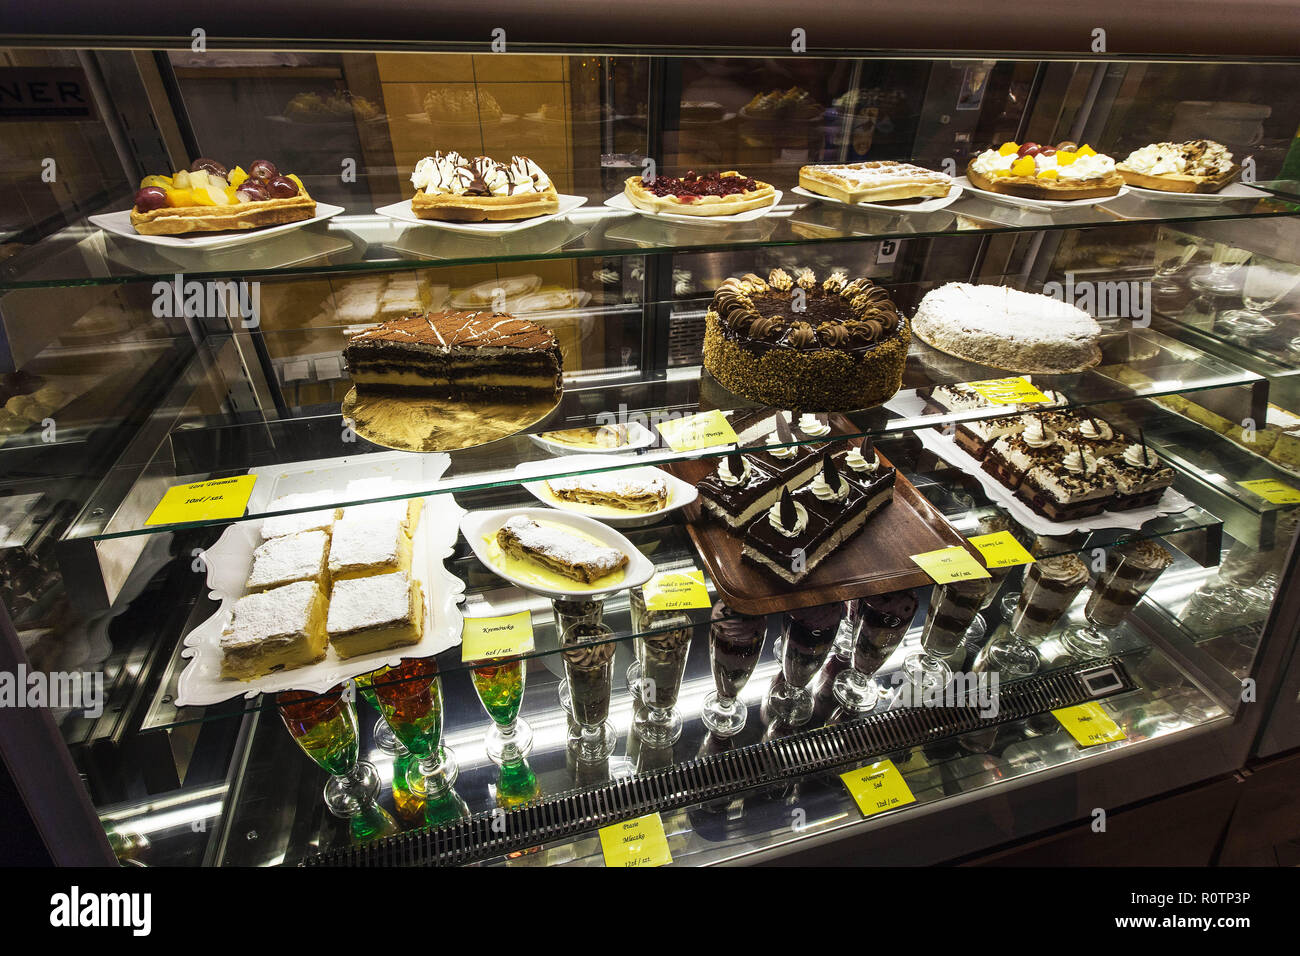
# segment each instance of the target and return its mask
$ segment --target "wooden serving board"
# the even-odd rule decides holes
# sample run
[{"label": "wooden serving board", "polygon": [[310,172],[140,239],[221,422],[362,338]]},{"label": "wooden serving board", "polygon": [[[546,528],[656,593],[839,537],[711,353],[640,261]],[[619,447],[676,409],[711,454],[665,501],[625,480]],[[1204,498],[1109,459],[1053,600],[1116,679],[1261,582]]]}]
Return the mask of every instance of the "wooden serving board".
[{"label": "wooden serving board", "polygon": [[[761,566],[741,559],[742,538],[704,508],[699,499],[683,509],[686,527],[720,596],[730,606],[743,614],[760,615],[844,601],[860,597],[932,584],[930,577],[910,560],[910,556],[956,545],[964,546],[979,559],[977,553],[926,498],[898,471],[893,500],[874,514],[857,534],[828,557],[800,582],[792,585]],[[662,465],[677,477],[693,484],[715,469],[717,459],[702,459]],[[850,428],[839,428],[833,415],[831,440]],[[892,464],[877,450],[882,464]]]}]

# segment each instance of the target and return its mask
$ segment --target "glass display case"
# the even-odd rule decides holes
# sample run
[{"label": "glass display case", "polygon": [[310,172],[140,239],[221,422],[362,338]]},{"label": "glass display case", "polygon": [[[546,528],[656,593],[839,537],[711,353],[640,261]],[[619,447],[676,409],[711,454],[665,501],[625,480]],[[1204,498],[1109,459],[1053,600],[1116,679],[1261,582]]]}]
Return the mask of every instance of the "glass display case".
[{"label": "glass display case", "polygon": [[[1232,773],[1254,753],[1270,707],[1296,707],[1294,542],[1300,515],[1300,110],[1294,61],[1188,47],[1184,59],[1031,50],[923,56],[711,48],[643,52],[574,40],[554,49],[410,48],[384,43],[66,43],[25,39],[0,49],[0,399],[0,672],[11,675],[0,752],[53,861],[141,865],[614,865],[606,827],[662,826],[673,863],[962,860]],[[1206,141],[1231,152],[1232,181],[1197,193],[1142,187],[1114,170],[1148,145]],[[886,392],[872,403],[834,397],[881,378]],[[924,175],[932,193],[871,193]],[[505,199],[540,203],[535,212],[499,212]],[[1012,179],[1033,182],[1032,195],[997,190]],[[1071,184],[1116,181],[1096,197]],[[420,217],[433,196],[453,212]],[[1068,346],[1088,358],[1050,364]]]}]

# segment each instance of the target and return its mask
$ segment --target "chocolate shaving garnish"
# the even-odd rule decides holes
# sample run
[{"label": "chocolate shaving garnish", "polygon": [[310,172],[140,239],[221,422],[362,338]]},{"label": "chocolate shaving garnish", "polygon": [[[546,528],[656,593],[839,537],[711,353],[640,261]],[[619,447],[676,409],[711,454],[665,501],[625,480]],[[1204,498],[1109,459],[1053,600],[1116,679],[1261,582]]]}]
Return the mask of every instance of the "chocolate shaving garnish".
[{"label": "chocolate shaving garnish", "polygon": [[779,318],[774,316],[760,316],[752,321],[749,329],[752,338],[767,340],[775,340],[784,329],[783,324]]},{"label": "chocolate shaving garnish", "polygon": [[818,336],[827,345],[831,347],[841,347],[849,342],[849,333],[842,323],[832,322],[826,322],[817,327]]},{"label": "chocolate shaving garnish", "polygon": [[779,512],[781,523],[784,528],[791,529],[796,525],[798,518],[794,502],[790,494],[788,487],[783,487],[779,505]]},{"label": "chocolate shaving garnish", "polygon": [[863,458],[870,461],[875,459],[875,452],[873,438],[869,435],[862,438],[859,451]]},{"label": "chocolate shaving garnish", "polygon": [[823,452],[822,469],[823,478],[832,491],[838,491],[842,480],[836,467],[831,452],[828,450]]},{"label": "chocolate shaving garnish", "polygon": [[796,440],[794,435],[789,425],[785,419],[783,413],[778,412],[776,416],[776,432],[781,443],[787,444],[792,443]]},{"label": "chocolate shaving garnish", "polygon": [[727,455],[726,458],[728,469],[731,475],[738,478],[744,473],[744,463],[743,456],[739,453],[734,452]]}]

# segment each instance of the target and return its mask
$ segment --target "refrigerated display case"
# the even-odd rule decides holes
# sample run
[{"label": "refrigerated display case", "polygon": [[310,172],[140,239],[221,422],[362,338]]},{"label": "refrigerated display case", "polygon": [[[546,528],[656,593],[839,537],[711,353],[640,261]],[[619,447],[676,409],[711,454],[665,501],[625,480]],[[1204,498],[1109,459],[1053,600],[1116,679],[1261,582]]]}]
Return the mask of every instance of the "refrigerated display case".
[{"label": "refrigerated display case", "polygon": [[[598,865],[608,861],[600,830],[652,816],[676,864],[815,862],[930,863],[1005,857],[1011,847],[1172,795],[1200,794],[1205,823],[1183,837],[1180,862],[1210,862],[1233,807],[1234,778],[1264,738],[1273,752],[1294,745],[1264,713],[1294,707],[1296,530],[1300,491],[1300,395],[1294,395],[1300,266],[1296,63],[1269,46],[1278,33],[1252,23],[1249,49],[1213,44],[1200,3],[1177,59],[1154,37],[1139,56],[1030,44],[939,55],[737,47],[643,50],[582,40],[497,52],[450,34],[435,45],[358,41],[176,43],[9,35],[0,54],[5,190],[0,272],[2,672],[44,676],[0,710],[0,749],[27,813],[55,861],[163,865]],[[1008,376],[912,337],[898,393],[875,407],[774,409],[735,395],[701,365],[710,304],[729,277],[802,274],[870,278],[910,320],[926,294],[955,281],[1065,297],[1099,322],[1098,360],[1070,373],[1029,375],[1055,415],[1106,424],[1173,470],[1172,489],[1148,510],[1064,524],[1034,514],[953,447],[959,428],[1033,410],[988,400],[966,410],[935,404],[934,389]],[[222,676],[222,638],[272,520],[327,537],[355,515],[406,515],[406,565],[427,605],[417,643],[271,671],[247,682]],[[555,407],[500,432],[496,404],[412,447],[361,421],[345,346],[374,323],[442,309],[509,312],[549,329],[563,354],[563,393]],[[1081,144],[1119,159],[1150,142],[1222,142],[1244,168],[1233,193],[1171,197],[1132,189],[1086,204],[1013,203],[969,184],[925,208],[851,205],[797,189],[803,166],[894,160],[961,177],[971,156],[1004,143]],[[754,456],[869,439],[896,474],[886,533],[862,532],[836,575],[790,583],[741,558],[738,539],[695,499],[704,478]],[[629,585],[558,590],[496,562],[476,515],[562,505],[540,481],[653,469],[671,488],[662,514],[597,515],[641,574]],[[138,235],[124,218],[145,178],[187,169],[201,156],[245,169],[269,157],[317,201],[315,218],[298,228],[214,234],[216,241]],[[411,218],[412,171],[435,150],[534,160],[573,206],[539,220],[470,227]],[[652,168],[665,175],[735,169],[782,192],[758,214],[703,222],[620,206],[626,180]],[[953,630],[942,631],[964,595],[909,557],[951,547],[983,567],[968,539],[1007,530],[1033,561],[997,568]],[[256,477],[232,515],[158,508],[178,485]],[[1095,613],[1141,553],[1168,558],[1117,613]],[[1051,568],[1088,571],[1041,628],[1026,624],[1054,586]],[[736,440],[682,442],[680,421],[722,414]],[[603,426],[617,441],[576,456],[557,433]],[[843,674],[875,669],[870,705],[846,706]],[[347,574],[314,571],[336,608]],[[963,678],[992,697],[953,697]],[[790,436],[766,423],[789,412]],[[503,626],[511,642],[478,642]]]}]

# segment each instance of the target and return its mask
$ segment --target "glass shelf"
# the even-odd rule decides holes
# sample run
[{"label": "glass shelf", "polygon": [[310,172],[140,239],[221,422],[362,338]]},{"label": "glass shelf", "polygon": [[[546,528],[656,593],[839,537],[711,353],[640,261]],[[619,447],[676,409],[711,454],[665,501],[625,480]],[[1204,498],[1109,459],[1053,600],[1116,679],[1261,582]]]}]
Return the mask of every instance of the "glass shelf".
[{"label": "glass shelf", "polygon": [[366,211],[350,210],[323,223],[223,250],[200,252],[153,245],[110,235],[84,221],[71,225],[13,254],[0,265],[0,290],[171,280],[178,272],[190,279],[237,277],[252,279],[329,273],[342,275],[443,266],[643,254],[647,252],[723,251],[781,245],[1067,229],[1113,225],[1215,221],[1297,215],[1300,207],[1276,197],[1181,205],[1147,200],[1130,194],[1102,204],[1062,210],[1041,211],[992,202],[969,190],[943,210],[923,215],[877,213],[798,197],[786,191],[783,202],[767,216],[742,224],[679,224],[615,210],[602,205],[608,194],[588,195],[586,205],[564,216],[500,237],[480,237],[429,226],[412,226]]},{"label": "glass shelf", "polygon": [[[391,452],[352,436],[337,413],[244,424],[191,422],[167,435],[146,464],[120,465],[107,476],[64,539],[97,541],[174,530],[188,525],[143,524],[168,486],[258,471],[263,474],[293,462],[311,461],[326,468],[330,460]],[[1251,413],[1252,391],[1263,379],[1152,330],[1116,332],[1130,338],[1123,354],[1149,354],[1143,361],[1101,366],[1080,374],[1033,377],[1037,386],[1061,390],[1075,408],[1142,397],[1244,386],[1239,418]],[[530,430],[545,431],[619,421],[639,421],[653,429],[657,422],[719,408],[745,415],[764,411],[726,391],[697,367],[687,367],[648,382],[631,377],[578,386],[572,382],[555,414]],[[556,461],[552,476],[725,455],[731,448],[684,452],[654,446],[619,461],[576,467],[552,456],[544,447],[522,434],[481,447],[452,452],[444,476],[399,494],[349,498],[340,490],[336,506],[406,497],[411,494],[471,490],[519,483],[516,464]],[[973,412],[926,414],[915,389],[1003,376],[1002,372],[949,357],[914,339],[899,398],[910,403],[899,412],[881,407],[840,416],[833,438],[880,437],[961,420],[996,417],[1007,413],[1004,405]],[[760,435],[742,449],[754,451],[781,446]],[[299,508],[243,516],[242,521],[309,508]]]}]

